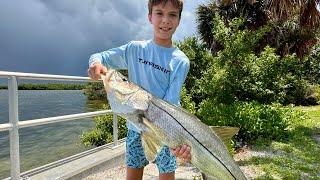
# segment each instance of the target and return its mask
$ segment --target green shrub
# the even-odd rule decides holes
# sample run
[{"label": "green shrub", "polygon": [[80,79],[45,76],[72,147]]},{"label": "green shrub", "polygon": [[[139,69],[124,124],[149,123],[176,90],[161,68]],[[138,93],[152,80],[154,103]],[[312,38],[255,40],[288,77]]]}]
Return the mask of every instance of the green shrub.
[{"label": "green shrub", "polygon": [[314,92],[313,97],[315,97],[316,100],[319,105],[320,103],[320,84],[314,86],[312,86],[313,92]]},{"label": "green shrub", "polygon": [[184,87],[183,86],[181,93],[181,106],[189,112],[193,114],[197,113],[196,112],[195,104],[192,100],[190,94],[187,93],[187,89]]},{"label": "green shrub", "polygon": [[313,84],[320,84],[320,45],[318,42],[318,44],[314,49],[309,57],[307,57],[304,61],[303,71],[304,75],[308,80],[310,82]]},{"label": "green shrub", "polygon": [[97,146],[95,147],[101,146],[108,143],[112,142],[113,138],[112,134],[110,133],[103,132],[102,130],[98,129],[92,129],[94,130],[85,133],[81,135],[81,139],[82,143],[86,146]]},{"label": "green shrub", "polygon": [[200,80],[196,82],[195,91],[203,97],[208,98],[215,101],[215,103],[231,104],[238,101],[257,101],[265,104],[280,103],[286,105],[292,103],[298,105],[308,105],[306,98],[312,94],[309,87],[310,83],[304,75],[304,60],[300,60],[294,55],[288,55],[281,57],[277,55],[274,49],[267,46],[261,53],[255,55],[254,48],[264,34],[270,30],[268,26],[262,27],[257,30],[253,33],[248,30],[244,30],[238,29],[242,22],[240,19],[234,19],[227,27],[223,21],[217,15],[214,22],[216,28],[213,33],[215,38],[224,46],[224,49],[218,52],[217,56],[213,57],[212,63],[208,63],[208,65],[203,72]]},{"label": "green shrub", "polygon": [[[103,116],[99,116],[94,118],[95,123],[96,127],[90,131],[86,132],[81,135],[81,140],[85,146],[100,146],[109,143],[113,141],[113,135],[112,137],[113,129],[113,115],[105,115]],[[118,135],[119,139],[122,138],[126,137],[127,131],[126,124],[126,120],[118,116]],[[106,109],[106,108],[107,107],[103,108]]]},{"label": "green shrub", "polygon": [[210,100],[206,100],[201,103],[200,108],[197,114],[200,119],[206,124],[210,125],[223,126],[228,126],[239,127],[240,129],[236,139],[240,141],[253,142],[258,139],[280,140],[287,137],[291,125],[295,123],[304,115],[296,111],[291,108],[284,108],[279,105],[263,105],[257,102],[241,102],[227,105],[225,104],[216,104]]},{"label": "green shrub", "polygon": [[205,95],[201,93],[200,94],[197,86],[195,86],[196,82],[202,77],[207,67],[209,67],[213,62],[213,58],[210,52],[202,42],[200,41],[195,37],[190,37],[186,38],[182,41],[176,43],[177,47],[186,54],[190,61],[190,69],[186,78],[185,83],[186,93],[190,95],[191,96],[191,100],[194,102],[196,107],[205,97],[202,95]]}]

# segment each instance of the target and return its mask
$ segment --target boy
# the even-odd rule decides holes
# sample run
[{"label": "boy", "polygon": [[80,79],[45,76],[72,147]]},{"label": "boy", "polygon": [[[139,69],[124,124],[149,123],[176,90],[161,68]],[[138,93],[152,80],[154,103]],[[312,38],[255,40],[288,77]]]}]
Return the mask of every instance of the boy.
[{"label": "boy", "polygon": [[[145,89],[155,96],[176,105],[180,105],[180,91],[189,69],[189,60],[184,53],[172,45],[172,36],[179,24],[183,7],[183,0],[149,0],[148,5],[149,12],[148,18],[153,27],[153,40],[143,41],[132,41],[125,45],[105,51],[100,53],[94,54],[90,57],[88,73],[91,78],[95,80],[99,79],[101,73],[106,73],[108,67],[119,69],[128,69],[128,78],[132,81]],[[141,142],[141,138],[137,129],[131,124],[127,122],[128,132],[126,143],[127,180],[142,179],[143,173],[143,168],[149,163],[145,157]],[[185,145],[171,150],[172,155],[168,147],[164,146],[156,159],[156,163],[160,174],[159,179],[175,179],[174,171],[177,167],[175,158],[172,154],[183,159],[188,162],[191,159],[189,146]]]}]

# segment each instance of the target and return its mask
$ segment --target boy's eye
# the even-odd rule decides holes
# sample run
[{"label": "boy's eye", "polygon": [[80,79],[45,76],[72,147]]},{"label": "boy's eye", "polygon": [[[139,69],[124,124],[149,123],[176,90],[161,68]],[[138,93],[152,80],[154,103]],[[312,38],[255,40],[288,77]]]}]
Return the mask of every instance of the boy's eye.
[{"label": "boy's eye", "polygon": [[162,14],[161,12],[159,12],[155,14],[159,15],[163,15]]},{"label": "boy's eye", "polygon": [[174,14],[170,14],[171,17],[176,17],[178,15]]}]

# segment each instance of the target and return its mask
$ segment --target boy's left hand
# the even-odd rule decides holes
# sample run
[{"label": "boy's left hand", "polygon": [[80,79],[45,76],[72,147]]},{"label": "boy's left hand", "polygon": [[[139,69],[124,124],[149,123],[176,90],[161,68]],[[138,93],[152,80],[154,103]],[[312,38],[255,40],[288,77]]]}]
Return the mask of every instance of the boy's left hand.
[{"label": "boy's left hand", "polygon": [[185,144],[183,146],[174,148],[171,149],[172,154],[176,155],[175,156],[184,160],[184,162],[189,162],[191,159],[191,147]]}]

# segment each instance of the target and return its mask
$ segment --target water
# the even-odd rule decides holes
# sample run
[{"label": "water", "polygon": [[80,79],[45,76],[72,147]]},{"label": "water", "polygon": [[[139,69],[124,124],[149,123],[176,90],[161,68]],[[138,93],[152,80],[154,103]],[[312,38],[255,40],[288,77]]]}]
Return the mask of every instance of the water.
[{"label": "water", "polygon": [[[82,133],[91,129],[95,126],[91,118],[87,119],[81,119],[72,121],[26,128],[21,129],[19,130],[20,138],[20,154],[21,172],[23,172],[43,165],[69,156],[83,151],[89,149],[82,145],[79,137]],[[60,90],[58,91],[19,91],[19,115],[20,121],[27,120],[49,117],[94,111],[96,110],[90,101],[89,103],[81,91],[68,91]],[[0,179],[10,176],[9,137],[9,132],[5,131],[6,132],[0,132]],[[8,122],[8,92],[5,90],[0,90],[0,124]]]}]

